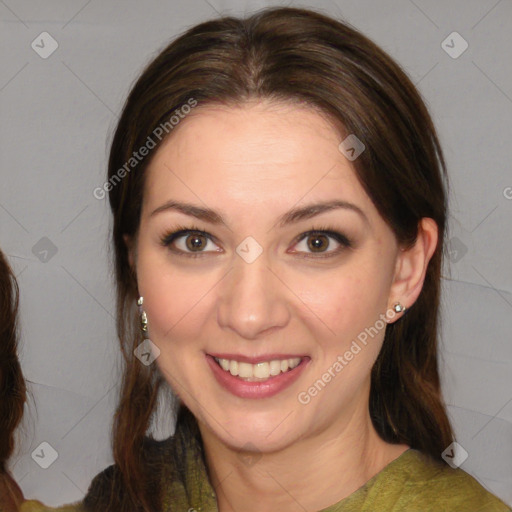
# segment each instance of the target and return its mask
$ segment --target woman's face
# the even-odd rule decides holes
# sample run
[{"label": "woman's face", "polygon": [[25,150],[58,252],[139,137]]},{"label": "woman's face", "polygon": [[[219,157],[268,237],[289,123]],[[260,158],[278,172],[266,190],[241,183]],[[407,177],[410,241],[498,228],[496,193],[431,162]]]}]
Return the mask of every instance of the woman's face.
[{"label": "woman's face", "polygon": [[[147,170],[140,227],[133,255],[152,342],[161,350],[156,363],[171,386],[200,422],[202,428],[234,449],[250,445],[263,452],[278,449],[328,430],[334,435],[349,422],[367,418],[371,368],[381,348],[385,329],[384,314],[400,297],[393,296],[393,284],[399,251],[395,238],[358,181],[350,163],[338,148],[341,140],[332,126],[315,111],[292,104],[259,102],[236,108],[199,106],[176,129],[156,153]],[[336,202],[342,205],[328,209],[319,205]],[[173,239],[172,232],[191,229]]]}]

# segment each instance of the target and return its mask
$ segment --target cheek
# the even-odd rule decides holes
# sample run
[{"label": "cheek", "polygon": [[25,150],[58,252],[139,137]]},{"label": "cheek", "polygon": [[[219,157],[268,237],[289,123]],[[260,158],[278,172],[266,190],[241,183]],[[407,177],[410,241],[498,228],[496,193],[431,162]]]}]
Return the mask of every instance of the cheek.
[{"label": "cheek", "polygon": [[139,290],[144,299],[144,308],[148,316],[149,330],[150,334],[157,342],[167,335],[171,335],[179,327],[186,325],[188,316],[198,303],[204,293],[201,275],[191,273],[183,274],[173,269],[162,251],[158,250],[146,249],[141,242],[137,266],[137,271]]},{"label": "cheek", "polygon": [[344,267],[321,278],[314,279],[303,277],[296,281],[302,302],[307,306],[304,310],[305,315],[313,316],[312,325],[315,329],[325,331],[329,339],[334,335],[343,339],[355,336],[366,327],[373,325],[376,319],[386,310],[388,289],[387,280],[383,279],[382,273],[377,271],[375,267],[368,265],[354,265]]},{"label": "cheek", "polygon": [[146,294],[144,300],[151,334],[159,339],[176,336],[178,332],[185,335],[183,331],[194,327],[195,323],[191,321],[193,317],[196,317],[200,310],[198,306],[201,300],[202,292],[200,280],[189,277],[185,280],[170,276],[161,274],[158,278],[145,281]]}]

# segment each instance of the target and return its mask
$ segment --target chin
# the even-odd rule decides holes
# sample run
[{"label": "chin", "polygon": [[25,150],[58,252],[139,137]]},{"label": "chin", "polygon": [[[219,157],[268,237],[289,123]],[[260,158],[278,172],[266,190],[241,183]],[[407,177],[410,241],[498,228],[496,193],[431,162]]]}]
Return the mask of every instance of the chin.
[{"label": "chin", "polygon": [[[241,450],[265,452],[271,452],[281,450],[296,441],[300,436],[298,432],[289,430],[292,423],[285,425],[292,416],[291,414],[286,420],[286,415],[277,419],[275,413],[271,415],[269,414],[258,415],[253,413],[242,417],[236,417],[229,420],[218,422],[225,428],[222,428],[217,422],[212,430],[215,436],[217,437],[225,444],[236,450]],[[293,425],[295,430],[299,425]]]}]

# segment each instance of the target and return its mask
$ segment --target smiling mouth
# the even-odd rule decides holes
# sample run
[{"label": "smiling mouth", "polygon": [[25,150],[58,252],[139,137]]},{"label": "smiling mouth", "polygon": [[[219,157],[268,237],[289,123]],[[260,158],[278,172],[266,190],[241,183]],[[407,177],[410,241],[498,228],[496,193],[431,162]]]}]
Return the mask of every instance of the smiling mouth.
[{"label": "smiling mouth", "polygon": [[297,357],[286,359],[279,359],[259,362],[255,364],[233,360],[213,357],[217,364],[226,372],[245,381],[250,382],[264,381],[290,371],[297,367],[301,362],[303,358]]}]

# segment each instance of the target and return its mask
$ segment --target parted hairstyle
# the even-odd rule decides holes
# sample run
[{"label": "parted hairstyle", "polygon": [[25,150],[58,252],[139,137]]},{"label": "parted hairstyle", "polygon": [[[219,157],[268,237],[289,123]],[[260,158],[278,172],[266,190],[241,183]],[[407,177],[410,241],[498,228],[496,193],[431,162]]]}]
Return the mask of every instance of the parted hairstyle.
[{"label": "parted hairstyle", "polygon": [[[117,329],[124,361],[124,374],[112,430],[115,470],[108,497],[102,506],[115,511],[153,511],[161,506],[162,492],[157,469],[164,459],[147,456],[153,443],[147,432],[155,408],[157,393],[164,381],[156,365],[144,366],[133,355],[134,348],[141,342],[136,305],[138,295],[135,272],[130,267],[124,236],[136,237],[139,226],[146,168],[161,143],[154,132],[190,101],[196,101],[198,107],[217,104],[236,107],[249,100],[271,100],[311,107],[329,118],[339,132],[339,141],[354,133],[364,144],[366,149],[352,164],[358,179],[402,247],[410,247],[416,239],[421,218],[433,218],[439,228],[439,242],[427,269],[424,285],[418,300],[400,321],[387,325],[383,346],[372,369],[369,411],[374,425],[381,438],[391,443],[405,443],[437,460],[454,438],[442,396],[438,368],[438,339],[441,271],[446,223],[446,166],[436,131],[422,97],[401,67],[383,50],[351,26],[314,11],[294,8],[269,8],[245,18],[224,17],[195,25],[164,48],[146,67],[128,95],[113,138],[108,165],[109,201],[113,216],[112,236],[117,290]],[[177,469],[175,478],[183,480],[183,455],[189,443],[204,463],[204,451],[196,420],[189,410],[178,400],[176,430],[167,455]],[[126,166],[135,151],[148,144],[148,136],[157,144],[132,169]],[[92,497],[88,503],[92,509],[101,499]]]}]

